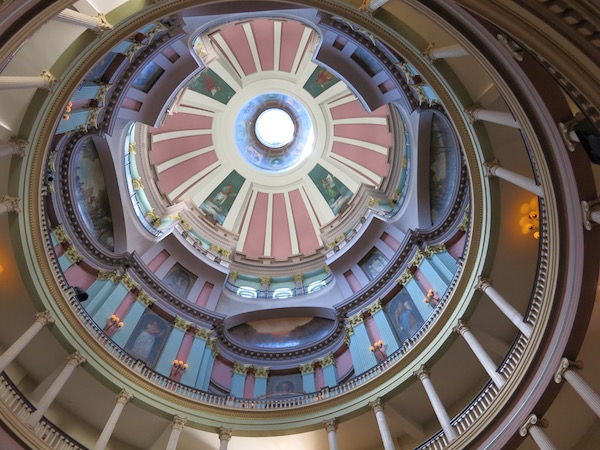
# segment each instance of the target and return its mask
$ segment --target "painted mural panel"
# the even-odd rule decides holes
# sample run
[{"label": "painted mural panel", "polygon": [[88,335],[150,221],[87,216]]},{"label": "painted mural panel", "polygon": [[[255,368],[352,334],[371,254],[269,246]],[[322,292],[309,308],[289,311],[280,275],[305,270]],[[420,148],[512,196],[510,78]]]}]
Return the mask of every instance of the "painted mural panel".
[{"label": "painted mural panel", "polygon": [[303,393],[303,388],[302,379],[300,374],[291,374],[289,375],[274,375],[270,376],[267,382],[267,397],[284,397]]},{"label": "painted mural panel", "polygon": [[141,317],[126,344],[124,349],[131,355],[144,361],[148,367],[153,368],[156,364],[161,351],[172,328],[172,324],[167,321],[148,308]]},{"label": "painted mural panel", "polygon": [[339,214],[347,205],[354,194],[338,179],[321,166],[318,164],[309,172],[309,176],[321,193],[335,215]]},{"label": "painted mural panel", "polygon": [[151,62],[144,67],[134,80],[132,86],[137,89],[145,93],[149,92],[152,87],[158,80],[164,72],[164,69],[155,63]]},{"label": "painted mural panel", "polygon": [[228,103],[235,93],[235,92],[223,79],[212,70],[207,68],[194,80],[188,85],[189,89],[204,95],[211,97],[224,104]]},{"label": "painted mural panel", "polygon": [[198,277],[190,272],[177,262],[169,271],[163,280],[166,286],[175,294],[181,297],[186,298],[197,278]]},{"label": "painted mural panel", "polygon": [[318,66],[315,69],[304,85],[304,89],[308,92],[315,98],[328,89],[337,83],[339,79],[326,69]]},{"label": "painted mural panel", "polygon": [[228,175],[218,187],[214,189],[210,195],[204,201],[199,208],[215,221],[222,225],[226,218],[235,199],[246,179],[243,177],[234,170]]},{"label": "painted mural panel", "polygon": [[316,317],[292,317],[286,318],[268,319],[249,322],[235,326],[228,330],[230,337],[246,347],[255,347],[269,349],[286,349],[303,345],[315,342],[324,338],[332,331],[335,325],[335,321],[328,319]]},{"label": "painted mural panel", "polygon": [[430,152],[430,203],[432,224],[436,224],[437,221],[442,218],[449,207],[459,178],[459,151],[456,138],[453,131],[448,123],[436,114],[432,117],[431,129]]},{"label": "painted mural panel", "polygon": [[70,172],[70,177],[73,182],[77,208],[85,226],[95,239],[105,248],[110,251],[114,251],[114,234],[111,211],[102,167],[97,150],[92,138],[88,137],[83,140],[75,151]]},{"label": "painted mural panel", "polygon": [[423,320],[418,312],[414,303],[406,289],[402,289],[390,302],[384,306],[384,310],[388,316],[391,324],[399,339],[399,342],[403,342],[415,334],[418,329],[423,325]]},{"label": "painted mural panel", "polygon": [[107,54],[101,59],[97,62],[93,69],[86,75],[86,80],[93,81],[97,81],[101,79],[105,72],[117,55],[117,53],[111,53],[113,52]]},{"label": "painted mural panel", "polygon": [[381,273],[389,261],[381,252],[381,251],[374,247],[369,252],[365,257],[361,259],[358,264],[370,280],[372,280],[377,277],[378,274]]}]

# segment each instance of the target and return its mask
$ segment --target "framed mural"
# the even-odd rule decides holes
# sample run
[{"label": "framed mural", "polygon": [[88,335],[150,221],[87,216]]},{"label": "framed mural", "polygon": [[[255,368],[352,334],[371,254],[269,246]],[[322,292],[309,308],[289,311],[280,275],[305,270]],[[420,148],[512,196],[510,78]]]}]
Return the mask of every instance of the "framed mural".
[{"label": "framed mural", "polygon": [[148,93],[152,87],[164,73],[164,69],[155,63],[154,62],[150,62],[143,68],[134,80],[132,84],[134,88],[146,93]]},{"label": "framed mural", "polygon": [[133,356],[145,362],[147,366],[153,368],[156,364],[161,351],[172,328],[172,324],[167,321],[148,308],[138,322],[127,342],[124,349]]},{"label": "framed mural", "polygon": [[234,326],[228,330],[230,337],[237,342],[246,347],[262,348],[274,350],[279,349],[286,349],[306,345],[323,339],[332,331],[335,326],[335,321],[330,319],[315,317],[290,317],[288,318],[267,319],[249,322]]},{"label": "framed mural", "polygon": [[106,70],[110,65],[117,55],[118,54],[112,52],[107,54],[101,59],[97,62],[93,69],[90,71],[86,77],[86,80],[91,81],[99,81],[103,76]]},{"label": "framed mural", "polygon": [[303,393],[302,379],[300,374],[292,374],[288,375],[270,375],[267,382],[267,397],[276,397],[280,396],[282,397],[299,394]]},{"label": "framed mural", "polygon": [[389,318],[391,324],[401,343],[413,336],[423,324],[424,322],[408,292],[403,288],[393,299],[384,306],[384,310]]},{"label": "framed mural", "polygon": [[327,202],[334,214],[338,215],[349,202],[354,194],[338,179],[320,165],[316,164],[314,168],[309,172],[309,176],[316,186],[321,194]]},{"label": "framed mural", "polygon": [[209,68],[207,68],[194,80],[188,85],[189,89],[198,93],[211,97],[224,104],[228,103],[235,93],[235,92],[222,78]]},{"label": "framed mural", "polygon": [[176,263],[169,271],[163,279],[163,281],[168,288],[175,294],[183,298],[186,298],[197,278],[197,276],[191,273],[180,264]]},{"label": "framed mural", "polygon": [[245,181],[245,178],[240,175],[234,170],[227,176],[217,188],[213,190],[211,194],[207,198],[199,207],[206,215],[213,218],[217,222],[222,225],[236,197]]},{"label": "framed mural", "polygon": [[111,210],[103,171],[96,146],[91,137],[85,137],[78,145],[74,153],[70,171],[70,178],[73,183],[74,192],[78,211],[86,228],[97,242],[109,251],[114,251],[114,234]]},{"label": "framed mural", "polygon": [[315,98],[322,93],[337,83],[339,79],[326,69],[322,67],[317,66],[313,72],[304,85],[303,88],[308,92]]},{"label": "framed mural", "polygon": [[460,154],[458,142],[453,130],[448,122],[438,114],[433,114],[431,125],[430,148],[430,204],[432,225],[436,224],[445,214],[451,203],[459,178],[459,169]]},{"label": "framed mural", "polygon": [[366,256],[361,259],[358,264],[359,266],[371,281],[372,280],[377,277],[378,274],[383,271],[383,270],[389,261],[377,248],[373,247]]}]

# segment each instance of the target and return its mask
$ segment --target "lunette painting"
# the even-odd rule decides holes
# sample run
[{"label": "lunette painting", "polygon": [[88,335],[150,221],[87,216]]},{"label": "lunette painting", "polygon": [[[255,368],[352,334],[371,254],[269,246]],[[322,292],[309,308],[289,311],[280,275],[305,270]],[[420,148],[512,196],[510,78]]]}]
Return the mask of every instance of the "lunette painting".
[{"label": "lunette painting", "polygon": [[212,70],[207,68],[193,81],[188,85],[189,89],[212,98],[226,105],[235,93],[235,92],[223,79]]},{"label": "lunette painting", "polygon": [[393,328],[397,335],[401,344],[403,342],[415,334],[424,322],[407,290],[404,287],[393,299],[384,306],[384,310],[388,316]]},{"label": "lunette painting", "polygon": [[301,394],[303,391],[302,379],[300,374],[292,374],[288,375],[274,375],[269,377],[267,383],[267,397],[284,397],[296,394]]},{"label": "lunette painting", "polygon": [[377,248],[373,247],[364,258],[361,259],[358,264],[369,279],[369,280],[373,280],[385,267],[389,261]]},{"label": "lunette painting", "polygon": [[314,168],[308,174],[328,204],[335,215],[339,214],[349,202],[353,195],[353,194],[339,179],[335,177],[320,165],[316,164]]},{"label": "lunette painting", "polygon": [[236,197],[245,181],[245,178],[239,175],[234,169],[207,198],[200,206],[199,208],[203,211],[215,221],[222,225],[225,220]]},{"label": "lunette painting", "polygon": [[449,124],[435,113],[432,118],[431,127],[430,150],[430,204],[432,225],[435,225],[439,219],[443,217],[450,204],[458,180],[459,172],[459,150],[457,146],[457,140]]},{"label": "lunette painting", "polygon": [[304,89],[308,92],[315,98],[322,93],[331,87],[339,81],[339,79],[326,69],[322,67],[317,66],[313,72],[304,85]]},{"label": "lunette painting", "polygon": [[193,274],[177,262],[169,271],[163,280],[163,281],[173,293],[183,298],[186,298],[197,278],[197,276]]}]

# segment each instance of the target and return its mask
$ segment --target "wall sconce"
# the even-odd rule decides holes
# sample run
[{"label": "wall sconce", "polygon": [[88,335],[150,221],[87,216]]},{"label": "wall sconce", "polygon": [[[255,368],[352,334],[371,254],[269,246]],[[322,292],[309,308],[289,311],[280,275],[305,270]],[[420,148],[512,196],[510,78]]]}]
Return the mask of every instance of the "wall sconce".
[{"label": "wall sconce", "polygon": [[436,308],[439,302],[439,297],[438,299],[435,295],[435,291],[432,289],[430,289],[427,294],[423,301],[425,302],[423,303],[429,304],[432,308]]},{"label": "wall sconce", "polygon": [[385,355],[382,349],[383,348],[383,344],[382,340],[380,340],[375,342],[374,342],[372,346],[370,346],[370,351],[374,353],[377,351],[380,353],[383,358],[385,358]]},{"label": "wall sconce", "polygon": [[180,373],[184,371],[188,368],[188,364],[181,360],[174,360],[173,362],[174,372],[174,376],[176,376]]},{"label": "wall sconce", "polygon": [[65,120],[69,120],[69,114],[66,114],[70,112],[71,112],[72,108],[72,103],[73,102],[69,101],[65,109],[65,114],[63,115],[63,119]]},{"label": "wall sconce", "polygon": [[117,328],[122,328],[124,324],[117,316],[113,315],[112,315],[109,320],[110,320],[110,323],[107,328],[107,331],[114,327]]},{"label": "wall sconce", "polygon": [[539,239],[539,205],[537,197],[533,197],[529,202],[521,205],[520,209],[521,217],[519,223],[523,235],[526,235],[532,232],[535,239]]}]

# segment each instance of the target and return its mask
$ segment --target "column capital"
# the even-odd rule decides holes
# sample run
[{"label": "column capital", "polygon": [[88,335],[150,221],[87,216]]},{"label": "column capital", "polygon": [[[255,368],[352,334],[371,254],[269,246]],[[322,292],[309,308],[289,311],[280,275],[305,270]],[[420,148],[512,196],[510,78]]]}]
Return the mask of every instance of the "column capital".
[{"label": "column capital", "polygon": [[25,154],[26,147],[29,143],[28,141],[21,139],[16,136],[13,135],[8,141],[8,145],[9,143],[13,148],[13,154],[17,155],[22,158],[26,155]]},{"label": "column capital", "polygon": [[472,124],[480,119],[477,118],[477,112],[478,112],[482,109],[481,105],[482,104],[476,103],[471,106],[465,109],[464,111],[467,115],[470,123]]},{"label": "column capital", "polygon": [[234,431],[230,428],[220,427],[218,431],[219,440],[222,441],[230,441],[232,436],[232,431]]},{"label": "column capital", "polygon": [[435,44],[434,42],[430,42],[427,48],[422,52],[422,56],[423,56],[428,60],[430,64],[433,64],[437,59],[433,54],[434,46],[435,48]]},{"label": "column capital", "polygon": [[572,367],[574,367],[580,370],[583,368],[583,363],[580,361],[570,361],[567,357],[563,357],[560,361],[558,368],[554,376],[554,380],[557,384],[561,383],[565,372]]},{"label": "column capital", "polygon": [[255,378],[268,378],[270,367],[266,366],[265,367],[257,366],[253,366],[253,370]]},{"label": "column capital", "polygon": [[67,357],[67,363],[72,365],[75,367],[79,366],[81,364],[86,362],[86,359],[78,352],[80,351],[75,351],[75,352]]},{"label": "column capital", "polygon": [[322,368],[335,364],[335,358],[332,352],[329,354],[319,359],[318,360]]},{"label": "column capital", "polygon": [[192,324],[189,322],[180,317],[181,316],[176,315],[174,322],[174,326],[179,329],[185,332],[190,328]]},{"label": "column capital", "polygon": [[382,400],[381,402],[381,398],[376,398],[376,399],[368,404],[371,409],[376,413],[384,410],[384,406]]},{"label": "column capital", "polygon": [[479,277],[478,275],[478,281],[475,287],[475,289],[485,292],[486,289],[492,286],[493,281],[491,278],[485,277],[480,275]]},{"label": "column capital", "polygon": [[135,289],[139,289],[140,285],[132,279],[128,272],[126,270],[119,281],[130,291],[134,291]]},{"label": "column capital", "polygon": [[338,424],[336,418],[332,418],[332,419],[323,420],[323,424],[324,424],[328,433],[331,432],[335,432],[337,429],[338,428]]},{"label": "column capital", "polygon": [[269,286],[271,283],[271,276],[262,276],[261,275],[260,280],[261,285],[265,285]]},{"label": "column capital", "polygon": [[2,200],[2,203],[7,207],[7,211],[17,213],[17,214],[21,212],[20,204],[21,200],[19,197],[12,197],[8,195],[5,195]]},{"label": "column capital", "polygon": [[412,272],[408,267],[403,273],[396,281],[396,283],[405,286],[408,282],[413,276]]},{"label": "column capital", "polygon": [[426,378],[429,378],[430,374],[430,371],[423,365],[421,365],[417,370],[413,372],[413,376],[414,375],[421,381]]},{"label": "column capital", "polygon": [[485,173],[486,176],[494,176],[496,175],[496,171],[500,166],[500,162],[497,160],[492,160],[494,161],[484,163]]},{"label": "column capital", "polygon": [[246,376],[247,372],[250,367],[249,365],[246,365],[237,361],[234,361],[233,366],[233,373],[241,375]]},{"label": "column capital", "polygon": [[583,217],[583,223],[586,230],[590,231],[596,223],[591,217],[592,213],[600,203],[600,198],[589,201],[581,201],[581,205]]},{"label": "column capital", "polygon": [[129,393],[123,389],[120,392],[116,397],[116,399],[117,403],[121,403],[125,405],[135,396],[133,394]]},{"label": "column capital", "polygon": [[381,300],[380,298],[379,298],[369,305],[365,307],[365,310],[371,315],[373,315],[382,309]]},{"label": "column capital", "polygon": [[230,281],[234,281],[236,280],[238,276],[238,272],[234,271],[231,271],[228,276],[228,278]]},{"label": "column capital", "polygon": [[209,338],[212,333],[212,329],[206,329],[199,326],[198,325],[195,329],[195,336],[201,339],[206,340]]},{"label": "column capital", "polygon": [[542,427],[542,428],[547,427],[548,423],[545,419],[539,419],[535,414],[531,414],[522,425],[519,430],[519,436],[525,437],[528,433],[529,428],[534,425]]},{"label": "column capital", "polygon": [[511,54],[516,61],[522,62],[524,53],[522,48],[512,40],[507,37],[506,35],[502,34],[497,34],[497,38],[500,43],[502,43]]},{"label": "column capital", "polygon": [[302,375],[304,375],[314,373],[314,361],[309,362],[304,364],[299,364],[298,366]]},{"label": "column capital", "polygon": [[54,323],[56,321],[55,320],[50,313],[49,310],[44,310],[46,311],[36,313],[35,316],[35,321],[39,322],[43,325],[46,325],[50,323]]},{"label": "column capital", "polygon": [[294,274],[293,277],[294,282],[299,283],[297,282],[302,282],[304,279],[304,274],[302,273],[298,273],[300,274]]},{"label": "column capital", "polygon": [[64,253],[69,259],[73,264],[77,264],[82,261],[83,261],[84,258],[75,247],[74,245],[70,245],[69,247],[64,250]]},{"label": "column capital", "polygon": [[44,70],[40,75],[44,83],[43,88],[47,90],[52,91],[59,80],[55,77],[48,71]]},{"label": "column capital", "polygon": [[213,358],[218,358],[216,357],[220,354],[220,350],[218,348],[215,338],[209,338],[207,341],[207,345],[206,343],[207,348],[210,348],[213,356]]},{"label": "column capital", "polygon": [[182,431],[184,427],[187,422],[187,419],[179,416],[175,415],[171,423],[171,427],[172,429],[176,429],[180,431]]},{"label": "column capital", "polygon": [[102,34],[104,31],[108,31],[113,29],[113,25],[110,24],[107,20],[104,14],[105,13],[99,12],[97,16],[95,16],[96,21],[97,19],[98,24],[97,28],[95,30],[98,35]]},{"label": "column capital", "polygon": [[362,311],[359,311],[359,312],[352,316],[348,318],[349,324],[350,325],[353,327],[361,323],[363,323],[364,319],[363,316]]},{"label": "column capital", "polygon": [[470,324],[467,320],[459,319],[457,325],[453,328],[453,332],[455,332],[461,335],[463,335],[466,331],[470,331]]}]

